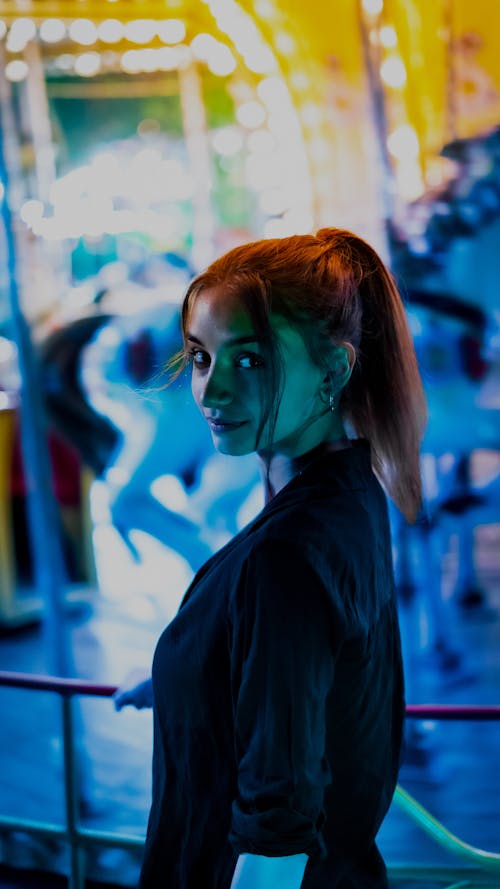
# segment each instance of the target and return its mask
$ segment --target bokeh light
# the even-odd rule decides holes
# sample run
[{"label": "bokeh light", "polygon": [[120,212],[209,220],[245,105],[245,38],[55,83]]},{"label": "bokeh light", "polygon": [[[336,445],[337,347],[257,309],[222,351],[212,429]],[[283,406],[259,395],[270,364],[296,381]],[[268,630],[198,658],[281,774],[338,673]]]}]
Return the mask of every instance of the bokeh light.
[{"label": "bokeh light", "polygon": [[241,104],[236,111],[237,120],[245,127],[249,129],[256,129],[262,125],[266,118],[266,113],[265,109],[259,101],[250,101]]},{"label": "bokeh light", "polygon": [[69,35],[72,41],[79,44],[89,46],[95,43],[98,38],[98,32],[96,24],[89,19],[83,18],[72,21],[69,27]]},{"label": "bokeh light", "polygon": [[7,63],[5,67],[5,75],[8,80],[12,82],[18,82],[23,81],[27,77],[29,70],[27,63],[21,59],[16,59]]},{"label": "bokeh light", "polygon": [[236,127],[228,126],[215,132],[212,137],[212,144],[216,153],[224,157],[230,157],[239,153],[243,146],[243,137],[241,131]]},{"label": "bokeh light", "polygon": [[399,56],[391,56],[385,60],[381,65],[381,76],[383,81],[389,86],[396,89],[401,88],[405,85],[407,78],[406,68],[402,60]]},{"label": "bokeh light", "polygon": [[394,26],[386,25],[381,27],[379,31],[379,38],[381,45],[388,49],[393,48],[397,46],[397,35]]},{"label": "bokeh light", "polygon": [[296,50],[296,43],[294,38],[286,32],[281,31],[276,34],[274,42],[277,50],[285,56],[291,56]]},{"label": "bokeh light", "polygon": [[52,44],[63,40],[66,35],[67,31],[65,23],[61,19],[55,18],[49,18],[42,22],[39,30],[40,38],[46,43]]},{"label": "bokeh light", "polygon": [[156,36],[157,30],[157,26],[155,21],[151,19],[138,19],[126,23],[124,28],[125,34],[125,38],[131,42],[139,44],[148,44]]},{"label": "bokeh light", "polygon": [[99,53],[95,52],[85,52],[75,58],[75,71],[78,75],[86,77],[94,76],[99,70],[101,66],[101,59]]},{"label": "bokeh light", "polygon": [[55,63],[56,66],[60,71],[67,72],[71,71],[74,68],[76,56],[70,53],[63,53],[56,58]]},{"label": "bokeh light", "polygon": [[383,9],[383,0],[362,0],[362,6],[365,12],[366,12],[370,15],[377,15],[381,13]]},{"label": "bokeh light", "polygon": [[98,24],[97,29],[99,39],[106,43],[113,44],[121,41],[124,37],[125,31],[125,27],[123,23],[116,19],[106,19]]},{"label": "bokeh light", "polygon": [[179,19],[168,19],[157,23],[157,31],[159,39],[166,44],[173,44],[183,42],[186,36],[186,27],[184,22]]},{"label": "bokeh light", "polygon": [[417,135],[415,129],[411,126],[407,124],[403,124],[390,133],[387,139],[387,145],[390,152],[393,156],[399,160],[415,159],[419,153],[419,144]]},{"label": "bokeh light", "polygon": [[36,37],[37,30],[35,23],[32,19],[25,17],[20,17],[13,22],[10,28],[7,39],[7,49],[11,52],[19,52],[23,50],[27,44]]}]

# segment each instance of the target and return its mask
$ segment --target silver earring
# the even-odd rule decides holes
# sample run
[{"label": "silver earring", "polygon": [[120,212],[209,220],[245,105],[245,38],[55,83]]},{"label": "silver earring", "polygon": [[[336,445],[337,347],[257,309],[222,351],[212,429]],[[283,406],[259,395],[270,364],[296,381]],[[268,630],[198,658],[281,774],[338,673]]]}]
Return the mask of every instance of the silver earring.
[{"label": "silver earring", "polygon": [[331,390],[329,396],[329,408],[332,413],[335,412],[336,408],[335,401],[335,394],[333,390]]}]

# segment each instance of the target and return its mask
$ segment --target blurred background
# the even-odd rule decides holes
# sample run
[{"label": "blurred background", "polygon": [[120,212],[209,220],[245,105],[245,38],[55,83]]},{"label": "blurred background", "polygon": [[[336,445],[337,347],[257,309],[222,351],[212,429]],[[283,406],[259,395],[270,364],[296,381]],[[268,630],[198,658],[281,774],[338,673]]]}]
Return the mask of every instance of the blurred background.
[{"label": "blurred background", "polygon": [[[209,436],[191,401],[187,377],[166,388],[166,363],[180,346],[179,308],[188,280],[223,250],[252,239],[308,232],[324,225],[351,229],[371,242],[386,259],[403,294],[429,404],[429,423],[421,456],[426,500],[418,523],[411,528],[390,509],[409,704],[500,705],[500,6],[487,0],[330,0],[329,4],[274,0],[0,0],[0,671],[0,886],[72,886],[98,884],[135,886],[150,796],[151,710],[127,708],[117,713],[108,697],[113,687],[131,687],[147,677],[156,639],[174,613],[195,570],[260,510],[263,501],[255,459],[215,456]],[[401,783],[467,844],[500,853],[499,723],[409,720]],[[395,803],[379,837],[395,886],[443,885],[455,867],[460,886],[500,885],[488,870],[467,882],[474,855],[460,867],[455,848],[444,848]],[[5,676],[12,672],[75,678],[107,687],[101,695],[75,698],[68,710],[55,692],[12,687]],[[61,832],[69,817],[70,828],[102,836],[82,854],[70,850]],[[62,743],[70,718],[78,773],[73,787]],[[111,831],[126,840],[105,843]]]}]

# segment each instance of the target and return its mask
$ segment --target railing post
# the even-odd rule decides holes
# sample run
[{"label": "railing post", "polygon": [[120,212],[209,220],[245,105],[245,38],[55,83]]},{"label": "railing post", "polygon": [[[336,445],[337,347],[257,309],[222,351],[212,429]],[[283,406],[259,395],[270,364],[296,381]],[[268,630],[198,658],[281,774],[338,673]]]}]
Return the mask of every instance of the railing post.
[{"label": "railing post", "polygon": [[70,866],[69,889],[84,889],[85,879],[85,871],[84,852],[81,847],[78,834],[80,793],[79,782],[74,746],[73,717],[73,700],[71,694],[61,694],[63,750],[65,807],[67,833],[70,849]]}]

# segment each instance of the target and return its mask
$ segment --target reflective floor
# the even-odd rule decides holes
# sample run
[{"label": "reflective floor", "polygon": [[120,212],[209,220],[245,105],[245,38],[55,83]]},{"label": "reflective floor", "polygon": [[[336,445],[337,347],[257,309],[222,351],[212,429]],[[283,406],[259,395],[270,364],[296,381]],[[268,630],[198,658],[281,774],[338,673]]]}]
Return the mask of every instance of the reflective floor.
[{"label": "reflective floor", "polygon": [[[136,539],[145,563],[134,566],[119,540],[110,534],[107,541],[109,573],[87,603],[70,608],[69,628],[74,656],[74,675],[105,683],[120,684],[132,669],[147,670],[158,633],[173,614],[191,573],[187,565],[144,534]],[[487,850],[500,852],[500,723],[445,723],[411,724],[406,757],[399,782],[453,832],[468,842]],[[129,833],[144,834],[150,794],[151,712],[128,709],[116,714],[111,700],[84,698],[76,708],[77,734],[81,765],[82,798],[81,815],[85,826]],[[447,661],[430,646],[420,648],[407,664],[413,691],[408,703],[500,704],[500,525],[488,525],[476,530],[476,561],[485,598],[481,606],[466,609],[453,604],[448,640],[457,657]],[[0,688],[2,727],[0,734],[0,814],[63,822],[62,768],[58,700],[51,694]],[[443,851],[393,804],[379,836],[381,850],[389,864],[459,862]],[[11,867],[63,873],[68,864],[60,842],[4,833],[0,845],[0,862]],[[0,669],[39,672],[50,670],[50,654],[42,625],[0,637]],[[104,849],[89,855],[87,876],[95,881],[134,887],[140,865],[137,853]],[[55,877],[45,883],[2,868],[0,872],[0,887],[60,887]],[[455,563],[451,552],[446,559],[445,572],[451,584]]]}]

